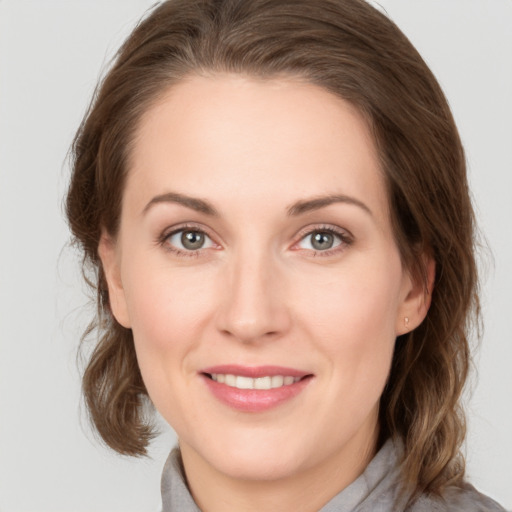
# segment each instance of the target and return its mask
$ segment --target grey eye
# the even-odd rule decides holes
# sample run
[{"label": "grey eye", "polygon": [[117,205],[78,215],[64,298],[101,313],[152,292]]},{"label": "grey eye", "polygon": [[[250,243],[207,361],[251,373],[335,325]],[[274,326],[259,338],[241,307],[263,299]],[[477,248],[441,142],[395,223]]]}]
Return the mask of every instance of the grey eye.
[{"label": "grey eye", "polygon": [[196,231],[184,231],[181,235],[181,243],[185,249],[192,250],[196,250],[201,248],[204,244],[205,238],[204,234]]},{"label": "grey eye", "polygon": [[299,242],[299,246],[303,249],[307,249],[315,251],[323,251],[331,249],[340,245],[343,241],[341,236],[331,232],[327,231],[322,231],[313,231],[308,234]]},{"label": "grey eye", "polygon": [[207,248],[213,247],[214,245],[210,237],[200,230],[190,229],[182,229],[172,234],[167,238],[167,242],[172,246],[180,250],[191,251],[195,251]]},{"label": "grey eye", "polygon": [[316,232],[311,235],[311,243],[312,247],[316,250],[324,250],[332,248],[334,243],[334,235],[330,233],[324,232]]}]

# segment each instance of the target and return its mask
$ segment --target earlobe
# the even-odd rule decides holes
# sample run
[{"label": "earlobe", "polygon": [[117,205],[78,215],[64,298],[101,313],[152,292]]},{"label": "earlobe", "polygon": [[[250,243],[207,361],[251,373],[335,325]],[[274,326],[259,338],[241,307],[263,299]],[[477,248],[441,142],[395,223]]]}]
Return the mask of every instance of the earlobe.
[{"label": "earlobe", "polygon": [[403,335],[413,330],[421,324],[425,318],[430,307],[435,278],[435,261],[431,256],[424,255],[423,275],[410,276],[410,286],[408,291],[399,311],[396,323],[396,335]]},{"label": "earlobe", "polygon": [[98,253],[103,269],[108,288],[109,300],[111,310],[114,317],[121,325],[127,328],[131,328],[127,307],[126,299],[121,277],[119,257],[114,240],[107,234],[103,231],[98,246]]}]

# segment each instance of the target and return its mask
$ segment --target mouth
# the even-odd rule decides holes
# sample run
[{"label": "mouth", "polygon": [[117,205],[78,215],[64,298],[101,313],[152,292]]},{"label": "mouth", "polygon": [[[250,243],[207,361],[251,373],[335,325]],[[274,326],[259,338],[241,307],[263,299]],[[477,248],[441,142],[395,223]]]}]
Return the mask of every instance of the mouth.
[{"label": "mouth", "polygon": [[214,381],[227,386],[239,389],[266,390],[275,389],[291,385],[298,382],[308,376],[300,377],[296,377],[288,375],[278,375],[270,376],[270,375],[254,378],[240,375],[217,373],[210,374],[204,374]]},{"label": "mouth", "polygon": [[238,410],[248,412],[261,412],[279,405],[290,400],[302,392],[313,378],[313,374],[298,370],[274,366],[256,367],[246,367],[235,365],[224,365],[206,369],[199,373],[206,383],[208,388],[215,397],[226,405]]}]

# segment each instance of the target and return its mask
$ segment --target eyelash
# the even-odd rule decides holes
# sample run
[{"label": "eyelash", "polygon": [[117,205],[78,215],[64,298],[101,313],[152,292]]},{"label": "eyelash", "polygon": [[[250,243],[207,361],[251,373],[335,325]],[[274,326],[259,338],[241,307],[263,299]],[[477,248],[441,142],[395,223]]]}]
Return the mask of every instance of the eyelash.
[{"label": "eyelash", "polygon": [[[339,244],[332,248],[324,250],[314,250],[312,254],[313,257],[328,257],[343,251],[352,244],[354,240],[352,235],[345,230],[329,225],[323,225],[306,228],[299,235],[299,240],[293,245],[296,246],[303,240],[309,236],[311,236],[316,233],[327,233],[335,236],[340,240]],[[302,250],[311,251],[308,249],[299,249],[298,250]]]},{"label": "eyelash", "polygon": [[[208,233],[205,229],[197,225],[191,224],[185,224],[173,229],[170,231],[164,231],[158,239],[158,243],[166,250],[180,257],[199,257],[201,249],[195,250],[183,250],[171,245],[168,241],[169,241],[170,237],[179,233],[189,231],[203,234],[211,240],[213,241],[212,237]],[[216,246],[215,242],[213,242]]]},{"label": "eyelash", "polygon": [[[299,235],[298,241],[293,244],[293,248],[306,238],[316,233],[327,233],[333,235],[339,239],[340,243],[331,249],[321,250],[313,250],[312,257],[327,257],[342,251],[353,243],[353,237],[345,230],[340,229],[330,225],[323,225],[305,228]],[[185,224],[173,229],[170,231],[165,231],[158,237],[158,244],[162,246],[166,250],[180,257],[199,257],[202,249],[192,250],[183,250],[169,244],[169,238],[181,232],[190,231],[203,234],[211,240],[216,245],[212,238],[205,229],[197,225],[191,224]],[[293,250],[304,251],[312,251],[309,249],[302,249],[298,248]]]}]

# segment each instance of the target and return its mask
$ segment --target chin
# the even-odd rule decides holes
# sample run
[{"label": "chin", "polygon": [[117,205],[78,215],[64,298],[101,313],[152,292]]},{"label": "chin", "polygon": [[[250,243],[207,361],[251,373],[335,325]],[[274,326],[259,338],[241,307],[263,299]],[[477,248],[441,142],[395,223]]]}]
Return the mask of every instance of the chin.
[{"label": "chin", "polygon": [[216,460],[215,463],[217,470],[232,478],[240,480],[267,481],[274,481],[284,479],[304,469],[304,462],[299,459],[296,454],[291,458],[277,448],[269,453],[265,451],[258,453],[233,453],[227,454],[220,460]]},{"label": "chin", "polygon": [[303,436],[296,439],[289,435],[283,436],[278,433],[273,434],[268,428],[263,431],[248,432],[238,436],[234,433],[226,438],[223,443],[217,443],[215,450],[209,450],[208,458],[211,465],[221,472],[233,478],[248,480],[276,480],[288,477],[307,468],[313,463],[314,452],[310,453],[307,447],[307,443]]}]

